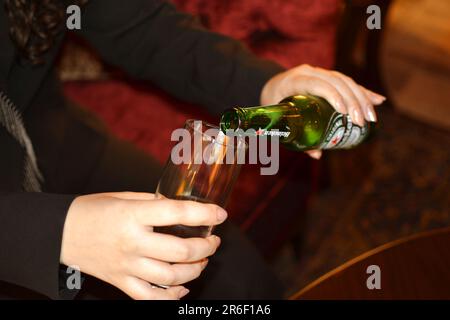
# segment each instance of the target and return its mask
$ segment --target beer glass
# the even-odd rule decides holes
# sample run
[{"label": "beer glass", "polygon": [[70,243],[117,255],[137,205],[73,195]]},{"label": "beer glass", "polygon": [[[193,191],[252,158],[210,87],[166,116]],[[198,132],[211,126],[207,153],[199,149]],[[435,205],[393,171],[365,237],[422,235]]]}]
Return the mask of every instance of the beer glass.
[{"label": "beer glass", "polygon": [[[166,164],[159,182],[156,193],[156,198],[167,198],[179,200],[190,200],[205,203],[212,203],[225,208],[240,170],[241,165],[245,160],[246,144],[244,140],[236,137],[226,135],[216,126],[197,120],[187,120],[183,129],[177,129],[172,134],[172,140],[178,139],[178,143],[173,148],[170,156]],[[173,235],[184,238],[209,236],[212,231],[212,226],[196,226],[172,225],[174,226],[155,227],[153,231]]]}]

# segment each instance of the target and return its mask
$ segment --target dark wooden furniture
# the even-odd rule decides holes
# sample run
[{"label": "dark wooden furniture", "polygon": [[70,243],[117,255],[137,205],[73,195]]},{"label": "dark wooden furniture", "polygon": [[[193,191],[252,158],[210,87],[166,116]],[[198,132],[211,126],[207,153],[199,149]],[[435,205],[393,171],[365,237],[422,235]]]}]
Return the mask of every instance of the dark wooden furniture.
[{"label": "dark wooden furniture", "polygon": [[[348,262],[328,273],[306,287],[291,298],[296,300],[305,299],[411,299],[450,299],[450,227],[431,231],[389,243],[368,252]],[[366,271],[369,265],[379,265],[381,272],[381,289],[368,290],[366,283],[369,276]]]},{"label": "dark wooden furniture", "polygon": [[[387,94],[380,73],[380,52],[383,38],[383,34],[386,30],[385,22],[393,0],[344,0],[343,12],[337,37],[336,64],[336,69],[350,76],[366,86],[382,94]],[[369,5],[379,5],[381,13],[381,30],[369,30],[366,26],[366,21],[369,16],[366,11]]]}]

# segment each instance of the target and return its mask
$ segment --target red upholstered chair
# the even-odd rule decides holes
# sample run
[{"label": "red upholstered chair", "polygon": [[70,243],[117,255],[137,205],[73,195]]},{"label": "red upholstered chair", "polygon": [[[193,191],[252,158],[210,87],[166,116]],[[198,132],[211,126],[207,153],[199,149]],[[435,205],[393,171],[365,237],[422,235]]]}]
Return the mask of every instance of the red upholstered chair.
[{"label": "red upholstered chair", "polygon": [[[282,0],[231,0],[227,1],[215,0],[174,0],[175,4],[181,9],[198,16],[206,27],[240,40],[247,44],[257,55],[274,60],[286,67],[290,67],[304,63],[330,68],[334,63],[335,36],[337,28],[340,0],[294,0],[290,1]],[[187,118],[205,119],[217,123],[219,119],[212,119],[203,109],[179,101],[153,87],[135,83],[122,78],[109,77],[100,81],[68,81],[63,85],[66,95],[79,104],[88,108],[98,114],[118,136],[131,141],[163,163],[170,152],[170,133],[176,128],[181,127]],[[279,175],[273,176],[259,176],[259,167],[246,165],[243,169],[228,208],[231,218],[242,227],[267,256],[271,255],[274,251],[289,235],[305,208],[310,194],[314,189],[318,165],[302,154],[282,150]]]}]

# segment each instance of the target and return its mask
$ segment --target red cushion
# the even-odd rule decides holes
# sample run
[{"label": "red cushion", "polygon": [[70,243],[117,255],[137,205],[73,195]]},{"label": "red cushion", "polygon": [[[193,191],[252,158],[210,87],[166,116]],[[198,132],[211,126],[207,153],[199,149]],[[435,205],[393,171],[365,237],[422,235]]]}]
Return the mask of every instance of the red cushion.
[{"label": "red cushion", "polygon": [[339,14],[339,10],[342,0],[297,0],[293,1],[279,0],[226,0],[174,0],[173,2],[181,9],[200,17],[201,21],[211,30],[225,34],[245,42],[254,52],[263,57],[274,60],[286,67],[291,67],[301,64],[306,63],[330,69],[334,63],[335,37]]}]

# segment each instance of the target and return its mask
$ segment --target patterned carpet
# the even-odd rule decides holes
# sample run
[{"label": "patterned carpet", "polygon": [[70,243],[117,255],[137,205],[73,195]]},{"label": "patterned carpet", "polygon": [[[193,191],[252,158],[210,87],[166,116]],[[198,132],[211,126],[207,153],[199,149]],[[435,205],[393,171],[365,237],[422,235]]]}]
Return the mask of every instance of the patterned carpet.
[{"label": "patterned carpet", "polygon": [[274,268],[288,288],[288,295],[297,291],[320,276],[345,262],[373,248],[399,238],[423,231],[450,225],[450,133],[418,122],[397,114],[391,108],[380,109],[380,120],[371,140],[364,145],[354,150],[328,152],[322,161],[326,170],[324,174],[327,180],[325,186],[316,197],[306,217],[301,233],[303,237],[295,243],[286,245],[273,263]]}]

